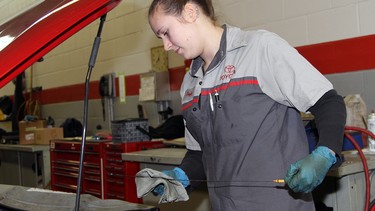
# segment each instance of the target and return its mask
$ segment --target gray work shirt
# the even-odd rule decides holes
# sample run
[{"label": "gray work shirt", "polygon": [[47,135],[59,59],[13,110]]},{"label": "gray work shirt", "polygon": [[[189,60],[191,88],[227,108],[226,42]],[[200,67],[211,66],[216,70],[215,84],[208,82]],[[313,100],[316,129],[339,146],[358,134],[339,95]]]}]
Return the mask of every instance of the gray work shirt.
[{"label": "gray work shirt", "polygon": [[203,154],[203,163],[207,178],[212,209],[225,211],[244,210],[314,210],[311,194],[296,194],[285,188],[268,181],[284,177],[290,164],[308,155],[308,144],[304,128],[299,111],[306,111],[317,102],[322,95],[333,88],[331,83],[323,76],[291,46],[284,40],[275,34],[264,30],[250,31],[243,31],[238,28],[225,26],[220,49],[205,74],[202,69],[203,61],[200,57],[193,60],[190,70],[185,76],[181,89],[182,105],[183,114],[186,121],[186,145],[189,150],[201,150]]}]

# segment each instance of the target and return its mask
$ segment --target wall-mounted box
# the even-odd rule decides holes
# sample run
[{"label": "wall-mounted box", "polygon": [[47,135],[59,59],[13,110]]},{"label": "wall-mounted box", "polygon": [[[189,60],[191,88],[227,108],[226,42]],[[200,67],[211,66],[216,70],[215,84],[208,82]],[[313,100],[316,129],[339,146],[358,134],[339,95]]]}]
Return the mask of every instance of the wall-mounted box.
[{"label": "wall-mounted box", "polygon": [[169,72],[167,71],[163,71],[161,72],[152,72],[141,74],[140,79],[140,84],[139,101],[167,101],[171,99],[170,89]]}]

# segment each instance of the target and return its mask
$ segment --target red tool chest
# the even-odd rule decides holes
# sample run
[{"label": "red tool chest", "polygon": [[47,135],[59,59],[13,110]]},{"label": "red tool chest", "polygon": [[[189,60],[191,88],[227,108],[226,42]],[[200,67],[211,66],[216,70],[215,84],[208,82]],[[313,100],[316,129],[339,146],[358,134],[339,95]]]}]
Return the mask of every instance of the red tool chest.
[{"label": "red tool chest", "polygon": [[[142,142],[116,143],[109,141],[87,141],[85,145],[85,152],[82,172],[81,189],[81,193],[88,193],[102,199],[117,199],[137,203],[142,203],[142,200],[137,198],[135,180],[135,175],[140,169],[139,163],[135,162],[126,162],[122,160],[121,153],[130,152],[163,147],[162,141]],[[51,176],[51,189],[55,191],[76,192],[77,188],[77,182],[79,170],[79,165],[81,146],[81,141],[52,140],[50,144]]]},{"label": "red tool chest", "polygon": [[135,180],[135,175],[140,169],[139,163],[135,162],[127,162],[123,161],[121,157],[121,153],[137,151],[155,148],[159,148],[163,147],[163,143],[160,141],[155,142],[141,142],[119,143],[108,142],[103,144],[103,164],[104,198],[107,199],[119,199],[135,203],[142,203],[142,199],[137,199]]},{"label": "red tool chest", "polygon": [[[80,141],[53,140],[50,144],[51,175],[51,189],[57,191],[76,192],[77,188],[77,183],[79,168],[81,145]],[[81,189],[81,193],[89,193],[99,198],[103,198],[102,168],[102,160],[101,156],[102,142],[91,142],[87,141],[85,145],[85,152],[82,172]]]}]

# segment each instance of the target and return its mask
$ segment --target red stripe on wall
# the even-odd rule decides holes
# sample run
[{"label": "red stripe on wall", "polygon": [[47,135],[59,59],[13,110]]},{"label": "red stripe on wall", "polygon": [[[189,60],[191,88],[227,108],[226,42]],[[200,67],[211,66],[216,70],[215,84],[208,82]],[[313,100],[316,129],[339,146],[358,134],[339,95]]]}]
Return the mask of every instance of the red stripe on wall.
[{"label": "red stripe on wall", "polygon": [[180,87],[186,72],[185,67],[177,67],[179,68],[174,68],[169,70],[170,84],[171,89],[172,91],[176,91],[180,90]]},{"label": "red stripe on wall", "polygon": [[[84,83],[78,84],[60,87],[43,90],[41,92],[33,93],[33,99],[38,101],[43,105],[48,104],[68,102],[76,101],[80,101],[84,99],[84,93],[85,85]],[[125,84],[126,96],[130,96],[139,95],[140,81],[140,75],[131,75],[125,77]],[[172,91],[179,90],[185,71],[185,67],[175,68],[172,70],[170,70],[171,87]],[[100,99],[101,97],[99,93],[99,81],[92,81],[89,85],[89,99]],[[116,91],[117,97],[119,94],[119,85],[118,78],[116,78]]]},{"label": "red stripe on wall", "polygon": [[[84,98],[84,89],[85,85],[83,84],[76,84],[74,85],[59,87],[40,91],[42,92],[33,93],[33,99],[35,100],[39,100],[39,101],[42,105],[47,104],[59,103],[83,100]],[[98,86],[98,81],[93,81],[95,82],[91,82],[89,87],[90,91],[89,99],[93,99],[97,92]]]},{"label": "red stripe on wall", "polygon": [[[81,84],[78,84],[67,86],[49,89],[33,94],[33,98],[40,101],[42,105],[47,104],[60,103],[65,102],[80,101],[84,99],[85,83]],[[126,96],[139,95],[140,79],[140,75],[133,75],[125,77],[126,92]],[[100,99],[101,97],[99,93],[99,81],[93,81],[89,83],[89,94],[88,99]],[[119,93],[119,84],[117,78],[116,83],[117,90],[116,91],[117,97]]]},{"label": "red stripe on wall", "polygon": [[317,44],[313,45],[298,47],[296,49],[323,74],[327,74],[349,72],[354,71],[365,70],[375,68],[375,35],[366,36],[336,41]]},{"label": "red stripe on wall", "polygon": [[[132,75],[130,76],[126,76],[125,78],[126,92],[126,96],[128,96],[139,95],[140,81],[140,75]],[[117,89],[117,97],[119,93],[119,92]],[[115,87],[118,87],[118,83],[117,86]]]},{"label": "red stripe on wall", "polygon": [[[371,35],[360,37],[347,39],[298,47],[296,49],[323,74],[327,74],[349,72],[372,69],[375,68],[375,35]],[[84,83],[80,84],[72,85],[44,90],[38,93],[33,94],[33,98],[39,100],[43,104],[49,104],[76,101],[80,101],[84,99]],[[170,85],[172,91],[178,91],[179,90],[186,71],[184,67],[173,68],[169,70],[170,76]],[[125,76],[126,90],[126,96],[138,95],[140,86],[140,75]],[[98,89],[98,81],[94,81],[90,83],[90,92],[89,99],[99,99],[100,97]],[[190,62],[186,60],[185,65],[189,66]],[[116,87],[118,87],[118,80],[116,80]],[[117,89],[117,95],[119,93]]]}]

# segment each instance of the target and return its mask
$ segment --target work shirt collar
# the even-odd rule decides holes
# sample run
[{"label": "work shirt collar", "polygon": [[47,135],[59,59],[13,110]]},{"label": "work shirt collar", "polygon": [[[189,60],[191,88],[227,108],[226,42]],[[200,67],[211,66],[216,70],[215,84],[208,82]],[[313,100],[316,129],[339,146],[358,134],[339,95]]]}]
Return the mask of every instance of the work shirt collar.
[{"label": "work shirt collar", "polygon": [[[218,52],[216,53],[212,61],[207,70],[208,71],[220,63],[224,58],[227,52],[231,51],[238,48],[246,45],[247,41],[244,37],[239,37],[235,35],[233,35],[227,36],[228,32],[228,28],[226,24],[225,23],[222,27],[224,30],[223,34],[221,38],[220,45]],[[200,56],[194,59],[193,59],[191,67],[190,74],[194,77],[196,77],[203,78],[204,72],[202,68],[202,67],[204,63],[203,59]]]},{"label": "work shirt collar", "polygon": [[[214,67],[224,58],[226,50],[226,34],[227,29],[226,25],[224,25],[221,27],[225,30],[224,31],[221,38],[219,50],[218,50],[213,59],[207,70],[208,71]],[[203,78],[204,72],[202,67],[204,63],[203,59],[200,56],[194,59],[193,58],[190,74],[195,77]]]}]

